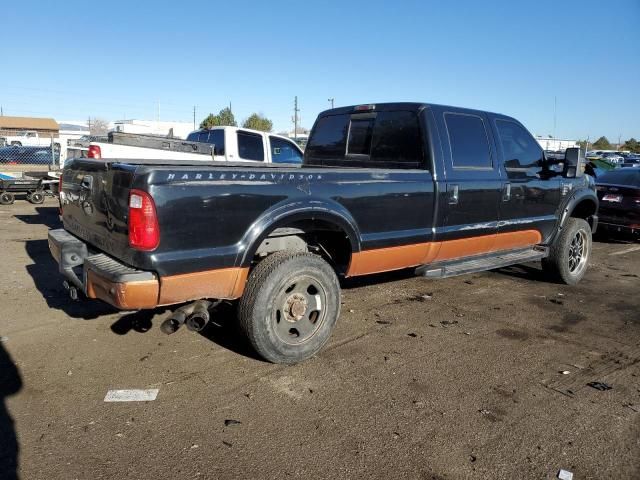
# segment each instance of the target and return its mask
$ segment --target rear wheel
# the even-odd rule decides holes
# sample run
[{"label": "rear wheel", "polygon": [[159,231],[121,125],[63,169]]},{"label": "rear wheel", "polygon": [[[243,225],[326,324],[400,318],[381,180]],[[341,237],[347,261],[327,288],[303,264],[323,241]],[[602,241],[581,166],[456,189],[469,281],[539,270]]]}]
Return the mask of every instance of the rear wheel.
[{"label": "rear wheel", "polygon": [[543,269],[553,278],[569,285],[575,285],[582,279],[585,274],[587,269],[592,247],[592,237],[590,225],[584,219],[576,218],[568,218],[560,234],[551,247],[549,256],[542,260]]},{"label": "rear wheel", "polygon": [[14,203],[15,198],[13,194],[8,192],[3,192],[5,193],[0,194],[0,204],[5,205],[10,205]]},{"label": "rear wheel", "polygon": [[245,291],[240,301],[238,313],[240,325],[254,349],[265,359],[274,363],[295,364],[313,356],[323,347],[330,337],[339,315],[340,307],[340,286],[335,273],[330,265],[317,255],[305,253],[275,252],[256,266],[249,277]]}]

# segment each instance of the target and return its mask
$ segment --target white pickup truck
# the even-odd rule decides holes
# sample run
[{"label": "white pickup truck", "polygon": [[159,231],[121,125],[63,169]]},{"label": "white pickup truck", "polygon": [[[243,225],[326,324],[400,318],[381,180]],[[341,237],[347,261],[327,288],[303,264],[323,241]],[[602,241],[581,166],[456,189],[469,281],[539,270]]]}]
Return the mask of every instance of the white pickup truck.
[{"label": "white pickup truck", "polygon": [[49,136],[40,136],[37,131],[20,131],[13,135],[2,136],[5,145],[24,146],[51,146],[52,142],[59,148],[60,144],[58,138],[53,138]]},{"label": "white pickup truck", "polygon": [[175,138],[113,132],[109,135],[110,142],[90,142],[87,154],[88,158],[105,159],[158,159],[194,161],[240,161],[274,163],[302,163],[303,152],[294,142],[287,138],[269,133],[238,127],[222,126],[197,130],[189,134],[186,140]]}]

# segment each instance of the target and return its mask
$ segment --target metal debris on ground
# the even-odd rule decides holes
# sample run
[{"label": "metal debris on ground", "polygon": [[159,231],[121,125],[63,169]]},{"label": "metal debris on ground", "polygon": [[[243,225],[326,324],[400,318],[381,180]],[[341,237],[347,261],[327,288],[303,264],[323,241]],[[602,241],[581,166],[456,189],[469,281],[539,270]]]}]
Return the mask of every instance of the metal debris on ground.
[{"label": "metal debris on ground", "polygon": [[572,480],[573,478],[573,473],[569,471],[562,469],[560,469],[557,476],[559,480]]},{"label": "metal debris on ground", "polygon": [[593,381],[595,382],[591,382],[587,383],[587,386],[589,386],[595,389],[600,391],[604,391],[611,390],[612,388],[613,387],[603,382]]},{"label": "metal debris on ground", "polygon": [[239,425],[243,422],[233,419],[226,419],[224,422],[225,426],[230,426]]},{"label": "metal debris on ground", "polygon": [[152,401],[156,399],[160,389],[126,389],[124,390],[109,390],[104,398],[104,402],[125,402],[148,401]]},{"label": "metal debris on ground", "polygon": [[571,372],[567,370],[564,370],[560,372],[563,375],[567,375],[571,373]]},{"label": "metal debris on ground", "polygon": [[8,337],[4,336],[0,336],[0,343],[4,343],[8,341],[9,339]]}]

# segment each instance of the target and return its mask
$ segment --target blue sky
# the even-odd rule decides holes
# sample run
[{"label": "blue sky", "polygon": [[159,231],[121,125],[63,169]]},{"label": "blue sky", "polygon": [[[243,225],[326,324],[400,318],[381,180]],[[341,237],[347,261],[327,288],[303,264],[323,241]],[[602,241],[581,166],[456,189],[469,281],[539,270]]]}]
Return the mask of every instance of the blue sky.
[{"label": "blue sky", "polygon": [[490,110],[516,116],[535,134],[553,134],[554,101],[557,97],[557,137],[608,136],[611,141],[640,135],[640,0],[584,1],[390,1],[272,2],[178,2],[146,1],[74,2],[12,2],[5,6],[0,31],[0,102],[6,115],[52,116],[59,120],[101,117],[110,120],[124,118],[155,119],[159,102],[161,120],[191,120],[195,104],[198,120],[232,102],[234,114],[241,120],[256,110],[273,119],[276,130],[292,128],[293,96],[298,96],[303,126],[310,127],[319,112],[329,107],[328,98],[335,97],[335,106],[386,101],[428,101]]}]

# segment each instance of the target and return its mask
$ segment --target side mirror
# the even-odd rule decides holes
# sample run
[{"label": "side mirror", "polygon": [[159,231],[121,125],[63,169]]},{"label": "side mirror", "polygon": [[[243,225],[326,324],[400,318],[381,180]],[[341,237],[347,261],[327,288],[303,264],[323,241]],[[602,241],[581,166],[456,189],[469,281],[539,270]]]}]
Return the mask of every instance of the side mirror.
[{"label": "side mirror", "polygon": [[582,176],[584,173],[584,156],[580,148],[573,147],[571,148],[567,148],[565,152],[565,158],[563,174],[564,177],[570,178]]}]

